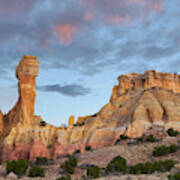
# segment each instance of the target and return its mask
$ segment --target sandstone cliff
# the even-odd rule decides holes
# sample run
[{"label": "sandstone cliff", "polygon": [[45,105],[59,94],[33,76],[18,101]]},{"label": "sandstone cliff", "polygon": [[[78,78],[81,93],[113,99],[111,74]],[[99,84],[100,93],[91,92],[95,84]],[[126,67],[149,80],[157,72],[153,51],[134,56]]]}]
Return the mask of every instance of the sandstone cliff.
[{"label": "sandstone cliff", "polygon": [[34,106],[36,94],[35,84],[35,80],[38,74],[38,68],[39,64],[36,57],[27,55],[23,57],[16,69],[16,75],[18,79],[19,98],[18,101],[12,110],[7,115],[3,115],[0,111],[1,155],[1,161],[22,158],[34,160],[38,156],[45,156],[49,158],[57,158],[60,154],[72,153],[77,149],[81,149],[82,153],[84,151],[86,146],[89,145],[95,148],[113,145],[120,135],[124,134],[133,138],[142,136],[144,134],[153,127],[160,127],[165,130],[171,127],[180,131],[180,76],[176,74],[159,73],[154,71],[148,71],[143,74],[134,74],[121,75],[118,79],[120,83],[113,88],[112,95],[109,102],[96,114],[84,117],[79,117],[76,123],[73,115],[69,119],[69,124],[68,128],[62,127],[57,128],[43,121],[40,116],[34,116]]}]

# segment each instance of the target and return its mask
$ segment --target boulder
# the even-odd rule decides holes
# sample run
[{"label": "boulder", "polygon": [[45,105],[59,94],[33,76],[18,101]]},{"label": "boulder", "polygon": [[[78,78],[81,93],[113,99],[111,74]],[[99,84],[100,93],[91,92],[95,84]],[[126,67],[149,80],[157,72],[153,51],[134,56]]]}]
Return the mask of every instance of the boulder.
[{"label": "boulder", "polygon": [[14,180],[18,179],[17,175],[12,172],[10,173],[5,177],[8,179]]}]

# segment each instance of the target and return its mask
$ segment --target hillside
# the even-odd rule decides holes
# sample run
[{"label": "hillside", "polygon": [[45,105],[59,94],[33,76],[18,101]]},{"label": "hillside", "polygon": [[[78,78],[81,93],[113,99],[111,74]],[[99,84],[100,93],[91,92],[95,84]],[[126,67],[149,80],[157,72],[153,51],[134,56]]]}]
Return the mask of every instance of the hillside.
[{"label": "hillside", "polygon": [[75,123],[73,115],[69,118],[69,127],[61,127],[57,128],[43,121],[40,116],[34,115],[34,106],[36,94],[36,85],[35,80],[38,75],[39,65],[37,58],[34,56],[27,55],[22,58],[16,70],[16,76],[18,80],[19,96],[18,102],[8,114],[4,115],[0,114],[1,152],[1,161],[23,158],[33,160],[40,156],[56,159],[60,155],[68,153],[72,154],[75,150],[79,149],[83,152],[86,146],[90,146],[94,149],[99,147],[110,146],[115,143],[121,134],[125,135],[132,138],[140,137],[147,133],[148,130],[153,129],[153,133],[159,135],[163,134],[167,129],[172,128],[176,130],[180,130],[180,76],[176,74],[160,73],[153,71],[148,71],[143,74],[131,73],[133,74],[121,75],[118,79],[120,83],[113,88],[112,95],[109,102],[96,114],[85,117],[80,117]]}]

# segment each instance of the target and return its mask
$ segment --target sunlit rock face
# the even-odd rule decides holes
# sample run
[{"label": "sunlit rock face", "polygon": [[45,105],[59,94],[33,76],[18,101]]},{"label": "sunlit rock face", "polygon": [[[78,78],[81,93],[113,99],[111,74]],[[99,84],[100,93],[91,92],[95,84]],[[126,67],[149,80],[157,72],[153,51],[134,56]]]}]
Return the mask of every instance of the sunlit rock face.
[{"label": "sunlit rock face", "polygon": [[[25,158],[29,157],[30,158],[34,158],[35,151],[37,151],[37,142],[41,142],[43,144],[42,148],[38,152],[42,154],[47,151],[46,148],[42,150],[47,144],[52,142],[56,132],[56,128],[47,124],[46,127],[40,127],[40,123],[42,120],[40,116],[34,116],[34,109],[36,94],[36,77],[38,76],[39,68],[39,63],[36,56],[25,55],[20,61],[16,69],[16,76],[18,80],[18,86],[19,98],[15,106],[10,110],[8,114],[3,117],[3,124],[1,119],[1,113],[0,116],[0,124],[1,130],[4,123],[4,127],[2,132],[3,136],[3,142],[4,148],[2,148],[3,153],[1,158],[2,160],[11,159]],[[34,145],[36,141],[36,146]],[[49,153],[44,153],[47,154]]]},{"label": "sunlit rock face", "polygon": [[[153,129],[162,129],[166,130],[171,127],[177,130],[180,130],[180,76],[176,74],[159,73],[154,71],[148,71],[143,74],[131,73],[133,74],[122,75],[118,78],[119,84],[115,86],[112,91],[112,95],[109,102],[103,107],[96,114],[78,118],[76,123],[74,116],[70,116],[68,127],[63,126],[57,127],[51,125],[47,123],[39,116],[34,115],[34,107],[36,95],[36,77],[38,76],[39,66],[38,59],[34,56],[27,55],[22,58],[16,70],[16,76],[18,80],[18,85],[19,99],[11,111],[4,116],[0,110],[0,141],[1,145],[0,152],[0,160],[3,161],[22,158],[26,159],[35,160],[37,156],[44,156],[50,158],[56,158],[60,155],[68,153],[72,153],[78,149],[84,152],[87,145],[89,145],[93,148],[97,148],[101,147],[114,145],[119,136],[123,134],[133,138],[140,137]],[[157,134],[155,130],[153,134]]]},{"label": "sunlit rock face", "polygon": [[18,101],[11,111],[6,115],[4,117],[4,124],[5,130],[3,135],[6,136],[16,127],[27,127],[32,126],[33,122],[34,114],[34,108],[36,93],[35,80],[38,74],[39,66],[39,64],[36,57],[34,56],[27,55],[22,58],[19,64],[16,69],[16,76],[18,79],[18,87],[19,97]]},{"label": "sunlit rock face", "polygon": [[23,117],[21,119],[24,123],[25,124],[31,124],[33,123],[34,111],[34,107],[36,95],[36,85],[35,80],[38,75],[39,68],[39,64],[37,60],[36,56],[32,56],[28,55],[22,58],[19,64],[16,69],[16,75],[18,79],[19,98],[20,110],[22,112],[20,112]]},{"label": "sunlit rock face", "polygon": [[154,87],[160,87],[173,92],[174,93],[180,93],[180,76],[175,73],[176,74],[164,73],[160,73],[153,70],[149,70],[151,71],[148,71],[143,74],[132,73],[124,75],[122,75],[118,77],[119,83],[119,85],[114,87],[112,95],[112,98],[118,97],[120,95],[124,93],[129,90],[137,88],[144,89],[150,89]]}]

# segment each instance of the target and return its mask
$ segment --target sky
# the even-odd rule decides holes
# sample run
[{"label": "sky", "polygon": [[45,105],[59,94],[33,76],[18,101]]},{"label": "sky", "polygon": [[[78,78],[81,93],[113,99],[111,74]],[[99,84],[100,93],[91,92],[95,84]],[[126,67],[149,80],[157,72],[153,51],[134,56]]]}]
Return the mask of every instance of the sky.
[{"label": "sky", "polygon": [[36,55],[40,63],[40,71],[37,80],[37,94],[35,108],[35,115],[41,115],[44,120],[56,126],[68,123],[68,119],[71,115],[75,115],[76,119],[80,116],[83,116],[96,113],[109,101],[113,86],[118,84],[117,77],[122,74],[133,72],[142,73],[147,70],[152,69],[162,72],[180,73],[180,0],[25,0],[0,0],[0,104],[0,108],[4,114],[8,112],[16,102],[18,97],[17,88],[17,80],[15,76],[15,68],[22,56],[27,54]]}]

